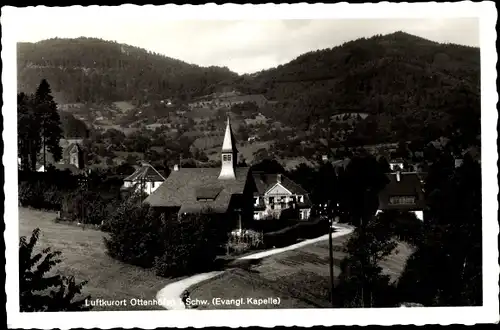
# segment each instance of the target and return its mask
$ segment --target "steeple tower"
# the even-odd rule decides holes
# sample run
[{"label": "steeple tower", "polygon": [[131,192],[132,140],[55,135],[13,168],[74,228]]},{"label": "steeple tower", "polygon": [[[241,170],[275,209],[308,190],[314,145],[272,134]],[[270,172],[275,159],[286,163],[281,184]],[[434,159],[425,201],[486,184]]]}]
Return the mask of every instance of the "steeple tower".
[{"label": "steeple tower", "polygon": [[227,123],[221,153],[221,171],[218,179],[235,179],[235,168],[237,164],[237,156],[238,152],[236,148],[234,136],[232,132],[230,122],[228,116]]}]

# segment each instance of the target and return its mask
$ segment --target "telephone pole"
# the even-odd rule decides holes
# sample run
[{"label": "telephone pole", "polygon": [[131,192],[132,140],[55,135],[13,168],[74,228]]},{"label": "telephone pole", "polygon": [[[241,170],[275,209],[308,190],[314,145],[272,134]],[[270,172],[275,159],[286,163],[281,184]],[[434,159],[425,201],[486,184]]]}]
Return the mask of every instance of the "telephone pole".
[{"label": "telephone pole", "polygon": [[[328,237],[329,235],[329,261],[330,285],[331,291],[330,296],[332,307],[334,307],[334,279],[333,250],[332,234],[332,230],[333,220],[332,215],[327,212],[328,220],[329,232]],[[330,202],[329,200],[328,206],[330,207],[331,200]]]}]

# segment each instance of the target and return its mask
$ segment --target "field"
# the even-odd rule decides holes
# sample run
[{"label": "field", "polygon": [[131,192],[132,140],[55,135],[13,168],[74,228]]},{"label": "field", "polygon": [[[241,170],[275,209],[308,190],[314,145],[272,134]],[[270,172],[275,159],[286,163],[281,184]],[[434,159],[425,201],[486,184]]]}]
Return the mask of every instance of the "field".
[{"label": "field", "polygon": [[[103,238],[106,234],[102,232],[90,229],[84,230],[80,227],[54,222],[55,213],[39,211],[23,208],[19,208],[19,224],[20,236],[30,236],[34,228],[40,228],[41,232],[38,244],[39,249],[51,246],[52,250],[58,250],[62,252],[62,262],[54,268],[57,272],[67,276],[73,275],[78,282],[85,280],[89,281],[83,290],[83,295],[91,294],[91,299],[120,300],[126,299],[128,304],[131,298],[144,299],[154,299],[158,291],[171,281],[157,276],[151,271],[124,264],[113,259],[106,254]],[[156,306],[145,307],[137,306],[129,307],[110,307],[104,308],[96,307],[92,310],[120,310],[153,309],[162,310],[163,308]]]},{"label": "field", "polygon": [[[263,259],[261,263],[246,270],[240,269],[231,270],[194,288],[191,294],[192,298],[211,300],[214,296],[226,299],[241,297],[258,298],[262,296],[267,297],[280,297],[281,301],[280,306],[262,306],[258,307],[245,305],[239,308],[294,308],[317,307],[329,307],[329,279],[328,256],[328,241],[324,241],[289,251]],[[405,262],[411,251],[405,244],[399,244],[395,252],[385,261],[381,264],[383,271],[395,281],[404,268]],[[341,249],[348,236],[334,238],[334,275],[338,276],[340,272],[339,265],[345,254]],[[204,306],[203,308],[217,309],[221,306]],[[234,306],[230,308],[238,308]]]},{"label": "field", "polygon": [[[254,161],[254,153],[262,148],[268,149],[272,141],[265,141],[263,142],[258,142],[239,144],[237,146],[238,151],[239,155],[243,157],[248,165]],[[220,159],[220,147],[216,147],[205,150],[205,152],[210,160],[216,161]]]},{"label": "field", "polygon": [[125,101],[119,101],[117,102],[113,102],[113,105],[119,110],[123,113],[125,113],[131,110],[136,108],[134,105],[129,102]]},{"label": "field", "polygon": [[121,131],[126,135],[129,135],[139,130],[138,128],[128,127],[123,127],[119,125],[96,125],[98,126],[105,131],[111,129],[115,129]]}]

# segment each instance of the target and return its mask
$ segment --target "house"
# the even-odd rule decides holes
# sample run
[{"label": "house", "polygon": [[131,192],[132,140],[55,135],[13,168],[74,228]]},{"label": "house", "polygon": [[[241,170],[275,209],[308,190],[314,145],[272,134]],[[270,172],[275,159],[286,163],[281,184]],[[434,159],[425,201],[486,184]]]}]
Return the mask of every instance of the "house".
[{"label": "house", "polygon": [[62,157],[57,163],[55,160],[51,152],[45,149],[45,154],[42,146],[38,160],[39,165],[37,167],[37,172],[45,172],[47,167],[52,166],[59,170],[69,170],[75,174],[81,172],[85,166],[83,146],[83,139],[60,139],[59,145],[61,146],[62,150]]},{"label": "house", "polygon": [[299,219],[304,220],[309,219],[312,205],[307,191],[297,184],[282,174],[267,174],[260,172],[254,172],[253,177],[256,188],[254,195],[254,212],[253,219],[255,220],[283,218],[284,214],[283,211],[289,209],[295,209]]},{"label": "house", "polygon": [[399,170],[399,171],[403,170],[405,166],[404,161],[405,160],[399,159],[391,159],[389,162],[389,166],[391,171],[395,171],[394,172]]},{"label": "house", "polygon": [[125,190],[137,192],[142,191],[149,195],[155,191],[166,179],[151,165],[147,163],[142,163],[141,167],[137,168],[134,173],[124,179],[124,184],[121,190]]},{"label": "house", "polygon": [[454,164],[455,168],[457,168],[461,166],[462,166],[463,162],[463,159],[461,158],[458,158],[454,159]]},{"label": "house", "polygon": [[407,211],[415,214],[418,219],[422,221],[424,220],[424,216],[423,212],[425,208],[425,202],[422,176],[415,172],[404,172],[396,171],[398,172],[387,174],[389,182],[379,194],[379,208],[375,214],[389,210]]},{"label": "house", "polygon": [[252,198],[255,187],[252,181],[249,167],[237,167],[238,152],[230,123],[228,118],[223,142],[221,150],[221,168],[183,168],[175,167],[171,174],[159,188],[146,198],[145,202],[160,210],[177,212],[179,217],[186,214],[210,212],[230,214],[230,218],[237,220],[236,226],[241,230],[244,222],[251,221],[253,211]]}]

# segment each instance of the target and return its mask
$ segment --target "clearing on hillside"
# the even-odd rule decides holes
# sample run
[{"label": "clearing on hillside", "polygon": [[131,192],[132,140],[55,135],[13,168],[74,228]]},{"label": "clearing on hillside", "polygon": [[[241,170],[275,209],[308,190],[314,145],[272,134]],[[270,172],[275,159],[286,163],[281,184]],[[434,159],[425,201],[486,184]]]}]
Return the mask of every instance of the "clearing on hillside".
[{"label": "clearing on hillside", "polygon": [[116,101],[118,102],[113,102],[113,105],[117,108],[122,112],[125,113],[136,108],[134,105],[127,101]]}]

